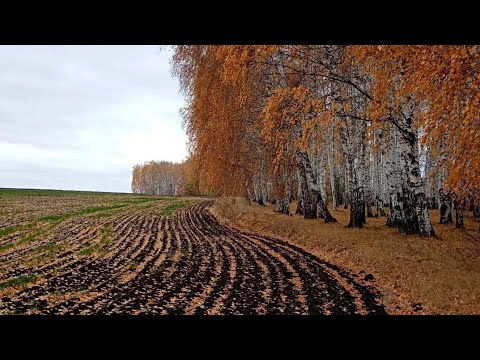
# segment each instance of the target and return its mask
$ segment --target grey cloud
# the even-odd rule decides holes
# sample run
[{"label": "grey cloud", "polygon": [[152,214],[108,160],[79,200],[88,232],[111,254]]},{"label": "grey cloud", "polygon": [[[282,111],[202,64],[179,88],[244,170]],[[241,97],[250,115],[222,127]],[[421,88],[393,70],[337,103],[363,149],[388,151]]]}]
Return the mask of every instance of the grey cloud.
[{"label": "grey cloud", "polygon": [[[184,101],[178,94],[177,82],[170,77],[168,61],[170,54],[159,50],[158,46],[0,46],[0,145],[16,144],[34,147],[31,154],[34,160],[36,151],[57,151],[54,157],[59,165],[69,164],[68,169],[75,169],[76,161],[82,168],[79,173],[87,179],[82,184],[92,186],[91,190],[108,190],[113,178],[124,187],[116,190],[129,191],[130,168],[120,167],[117,159],[130,156],[125,146],[125,134],[131,133],[144,140],[138,143],[135,161],[145,161],[155,158],[170,160],[183,158],[186,154],[185,145],[186,137],[181,129],[178,111]],[[33,170],[29,180],[11,164],[25,162],[24,158],[16,160],[16,154],[0,154],[0,188],[6,181],[12,186],[17,175],[19,185],[29,182],[29,187],[48,185],[48,179],[38,177],[41,171],[56,171],[53,178],[61,180],[50,181],[53,187],[69,188],[71,178],[59,171],[46,154],[38,165],[33,159],[29,164],[36,166],[37,174]],[[158,154],[142,153],[141,148],[150,149],[154,143],[152,129],[156,129],[158,124],[163,124],[161,128],[166,134],[158,134],[159,138],[175,136],[183,143],[175,150]],[[91,165],[97,172],[87,173],[85,165]],[[106,169],[106,173],[99,175],[98,168]],[[117,160],[117,164],[109,164],[109,158]],[[128,143],[129,149],[136,148],[136,144]],[[150,147],[144,144],[145,138],[149,140]],[[93,179],[99,180],[96,184],[92,183]]]},{"label": "grey cloud", "polygon": [[[28,168],[10,169],[9,173],[1,176],[0,179],[2,187],[35,188],[46,188],[70,190],[91,190],[115,192],[129,192],[130,184],[130,169],[126,169],[119,171],[113,171],[100,173],[98,172],[80,171],[63,168],[45,168],[43,167],[35,168],[35,181],[32,183],[32,168]],[[105,183],[105,178],[108,178],[108,187]]]}]

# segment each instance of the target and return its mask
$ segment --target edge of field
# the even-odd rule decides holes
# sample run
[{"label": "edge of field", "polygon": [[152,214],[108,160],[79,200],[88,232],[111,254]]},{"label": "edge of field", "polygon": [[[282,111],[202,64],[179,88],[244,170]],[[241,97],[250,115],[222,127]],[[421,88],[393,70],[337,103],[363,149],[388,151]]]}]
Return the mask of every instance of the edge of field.
[{"label": "edge of field", "polygon": [[369,282],[382,293],[384,304],[389,314],[480,314],[480,243],[469,239],[467,235],[477,232],[478,226],[472,218],[471,214],[466,214],[465,219],[466,230],[457,230],[454,225],[439,225],[439,210],[430,211],[433,226],[437,234],[437,238],[426,238],[398,233],[397,229],[388,228],[385,224],[386,218],[368,218],[366,226],[362,229],[351,229],[344,227],[348,222],[349,211],[331,211],[339,222],[335,224],[326,224],[321,220],[307,220],[298,215],[289,216],[275,213],[272,205],[261,206],[254,203],[249,204],[244,198],[217,198],[211,210],[221,223],[241,230],[273,236],[292,243],[326,260],[363,275],[372,274],[374,279]]}]

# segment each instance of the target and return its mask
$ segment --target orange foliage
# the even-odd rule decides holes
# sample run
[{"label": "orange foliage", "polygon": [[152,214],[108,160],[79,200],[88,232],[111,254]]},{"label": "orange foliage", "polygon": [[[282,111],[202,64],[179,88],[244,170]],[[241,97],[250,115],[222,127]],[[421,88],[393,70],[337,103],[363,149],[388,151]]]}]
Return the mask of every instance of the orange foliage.
[{"label": "orange foliage", "polygon": [[422,139],[423,143],[432,147],[434,156],[439,158],[438,144],[444,136],[446,155],[441,158],[437,165],[446,167],[448,175],[445,185],[461,196],[473,196],[478,203],[480,199],[480,118],[479,114],[480,96],[480,46],[430,46],[350,46],[350,55],[363,65],[363,71],[373,77],[374,83],[372,94],[375,101],[370,102],[370,115],[374,118],[381,118],[398,105],[403,97],[410,96],[421,104],[416,115],[416,126],[424,129],[425,135]]},{"label": "orange foliage", "polygon": [[[216,195],[232,195],[245,194],[250,178],[260,171],[269,179],[275,178],[281,169],[283,175],[293,172],[292,155],[296,148],[304,150],[311,146],[320,131],[337,119],[347,117],[383,127],[385,141],[389,140],[387,122],[392,113],[398,113],[401,105],[407,97],[417,104],[414,125],[423,131],[422,143],[431,147],[435,158],[440,159],[437,149],[440,137],[446,135],[446,156],[435,164],[447,168],[446,185],[461,196],[474,195],[479,201],[480,177],[480,127],[478,111],[480,103],[480,48],[476,46],[319,46],[242,45],[204,46],[175,46],[172,71],[177,77],[189,104],[181,112],[189,136],[198,192]],[[369,127],[369,135],[366,141],[372,141],[375,127]]]},{"label": "orange foliage", "polygon": [[164,161],[150,161],[142,165],[138,164],[133,167],[131,188],[133,193],[142,194],[176,196],[184,193],[183,185],[185,176],[184,173],[185,163],[175,163]]}]

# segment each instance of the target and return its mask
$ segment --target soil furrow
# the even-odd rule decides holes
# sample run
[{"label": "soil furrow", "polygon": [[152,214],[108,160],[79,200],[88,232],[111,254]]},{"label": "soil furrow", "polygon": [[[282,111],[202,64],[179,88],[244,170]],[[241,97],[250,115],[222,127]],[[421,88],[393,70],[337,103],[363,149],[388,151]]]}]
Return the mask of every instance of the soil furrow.
[{"label": "soil furrow", "polygon": [[[301,248],[281,239],[242,231],[222,225],[209,210],[213,201],[202,201],[190,205],[167,217],[158,215],[159,205],[130,207],[105,216],[72,218],[52,228],[38,239],[18,247],[7,248],[0,256],[0,288],[19,283],[23,285],[10,288],[0,300],[0,311],[11,313],[70,314],[317,314],[355,314],[386,313],[379,301],[380,294],[374,289],[357,280],[355,274],[325,261]],[[19,241],[17,235],[11,234],[1,239],[1,244]]]}]

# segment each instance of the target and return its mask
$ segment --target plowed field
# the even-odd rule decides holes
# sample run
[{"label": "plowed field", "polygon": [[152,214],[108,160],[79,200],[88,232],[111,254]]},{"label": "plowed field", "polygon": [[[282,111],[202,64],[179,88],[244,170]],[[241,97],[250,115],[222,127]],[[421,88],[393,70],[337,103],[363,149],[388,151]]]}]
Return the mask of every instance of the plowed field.
[{"label": "plowed field", "polygon": [[39,219],[19,211],[17,219],[4,208],[0,236],[0,313],[9,314],[275,314],[358,314],[385,313],[375,290],[358,281],[355,275],[282,240],[257,234],[243,232],[221,225],[209,210],[213,202],[196,199],[126,197],[122,198],[110,198],[100,206],[78,206],[70,213],[71,201],[64,207],[52,198],[50,212],[48,202],[41,211],[35,207],[35,197],[21,205],[43,215]]}]

